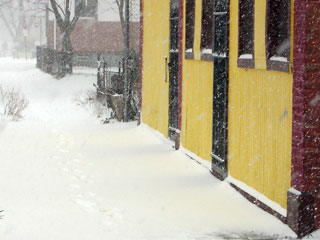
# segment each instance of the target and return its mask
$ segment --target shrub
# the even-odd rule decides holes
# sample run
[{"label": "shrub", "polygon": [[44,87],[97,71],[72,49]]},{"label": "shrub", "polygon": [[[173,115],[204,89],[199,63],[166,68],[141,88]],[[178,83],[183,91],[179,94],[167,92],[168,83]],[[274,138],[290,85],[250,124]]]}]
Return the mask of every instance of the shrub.
[{"label": "shrub", "polygon": [[107,99],[103,97],[99,98],[97,96],[96,91],[92,90],[90,90],[85,93],[81,93],[77,94],[74,98],[74,102],[78,105],[86,108],[96,117],[103,120],[108,119],[112,118],[113,113],[111,109],[109,108],[107,103]]},{"label": "shrub", "polygon": [[28,101],[20,91],[13,88],[11,89],[5,89],[0,86],[0,114],[6,116],[7,116],[13,120],[16,121],[22,118],[22,113],[24,109],[28,106]]}]

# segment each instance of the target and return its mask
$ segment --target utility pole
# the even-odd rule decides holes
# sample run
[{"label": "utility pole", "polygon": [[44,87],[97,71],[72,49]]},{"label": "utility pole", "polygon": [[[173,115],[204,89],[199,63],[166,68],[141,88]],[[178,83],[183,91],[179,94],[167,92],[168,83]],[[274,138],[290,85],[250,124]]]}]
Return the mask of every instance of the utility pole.
[{"label": "utility pole", "polygon": [[128,67],[129,59],[129,23],[130,19],[129,14],[129,0],[125,0],[125,74],[124,91],[124,122],[128,122],[128,110],[129,90],[129,77],[128,75],[129,71]]},{"label": "utility pole", "polygon": [[42,15],[40,15],[40,45],[41,47],[43,43],[42,39],[43,31],[42,27],[43,29],[42,23],[43,25],[42,20]]},{"label": "utility pole", "polygon": [[24,8],[23,1],[21,0],[19,4],[20,20],[19,18],[20,24],[18,25],[22,26],[22,30],[24,39],[24,45],[25,55],[26,61],[27,59],[27,42],[28,32],[26,18],[25,10]]},{"label": "utility pole", "polygon": [[24,41],[25,57],[26,61],[28,57],[27,50],[27,40],[28,32],[26,20],[24,17],[23,28]]},{"label": "utility pole", "polygon": [[53,35],[54,39],[53,42],[54,40],[54,50],[58,49],[57,48],[57,27],[56,18],[54,15],[54,37]]}]

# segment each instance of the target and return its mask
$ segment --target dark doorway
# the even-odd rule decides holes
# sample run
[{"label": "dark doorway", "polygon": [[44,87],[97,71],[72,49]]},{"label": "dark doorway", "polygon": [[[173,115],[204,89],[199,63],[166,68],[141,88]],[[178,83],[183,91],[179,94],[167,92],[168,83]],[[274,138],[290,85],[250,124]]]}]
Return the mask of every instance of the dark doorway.
[{"label": "dark doorway", "polygon": [[222,180],[227,177],[227,146],[228,141],[227,126],[228,116],[227,118],[228,110],[228,75],[229,69],[228,65],[229,57],[229,0],[214,0],[214,7],[213,48],[214,69],[213,98],[213,129],[212,152],[212,173],[217,177]]},{"label": "dark doorway", "polygon": [[170,4],[170,50],[169,57],[170,61],[169,66],[169,138],[175,142],[181,131],[178,128],[178,104],[179,100],[178,93],[178,80],[179,58],[179,52],[178,48],[179,36],[178,30],[179,26],[179,7],[178,0],[171,0]]}]

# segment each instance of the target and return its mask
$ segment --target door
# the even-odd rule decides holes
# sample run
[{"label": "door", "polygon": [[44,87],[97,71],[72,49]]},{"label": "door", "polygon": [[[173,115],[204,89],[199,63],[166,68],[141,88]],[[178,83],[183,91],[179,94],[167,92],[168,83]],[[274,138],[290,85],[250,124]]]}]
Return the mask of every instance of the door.
[{"label": "door", "polygon": [[227,136],[228,91],[228,75],[229,69],[228,65],[229,57],[229,0],[214,0],[214,24],[213,45],[214,73],[213,80],[214,78],[213,89],[213,125],[212,158],[212,173],[220,179],[222,180],[227,177],[227,144],[228,142]]},{"label": "door", "polygon": [[170,61],[168,65],[169,65],[169,138],[174,141],[175,141],[180,132],[178,128],[178,79],[179,57],[178,46],[179,36],[178,32],[179,22],[179,17],[178,0],[171,0],[170,3],[170,48],[169,57]]}]

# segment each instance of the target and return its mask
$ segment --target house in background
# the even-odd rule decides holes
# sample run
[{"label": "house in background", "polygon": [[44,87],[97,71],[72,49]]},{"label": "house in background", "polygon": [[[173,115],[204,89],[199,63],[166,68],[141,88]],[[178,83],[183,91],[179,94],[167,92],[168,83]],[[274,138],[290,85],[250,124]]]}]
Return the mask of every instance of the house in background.
[{"label": "house in background", "polygon": [[[122,60],[124,49],[124,43],[121,25],[118,14],[115,9],[110,7],[110,1],[86,0],[84,8],[74,30],[71,35],[71,39],[74,52],[73,55],[73,60],[75,65],[95,67],[98,55],[104,56],[109,67],[117,67]],[[53,14],[50,14],[48,23],[47,24],[47,44],[49,48],[54,49],[61,50],[61,44],[62,40],[59,27],[55,25]],[[139,31],[140,27],[139,22],[130,22],[130,47],[137,51],[139,48]],[[71,8],[73,13],[78,0],[72,1]]]},{"label": "house in background", "polygon": [[317,47],[320,43],[320,3],[309,0],[238,0],[234,1],[200,0],[141,0],[142,15],[141,20],[142,27],[141,44],[141,121],[175,142],[176,148],[181,145],[188,151],[207,162],[215,176],[230,183],[233,187],[254,203],[286,223],[301,237],[320,227],[320,55]]}]

